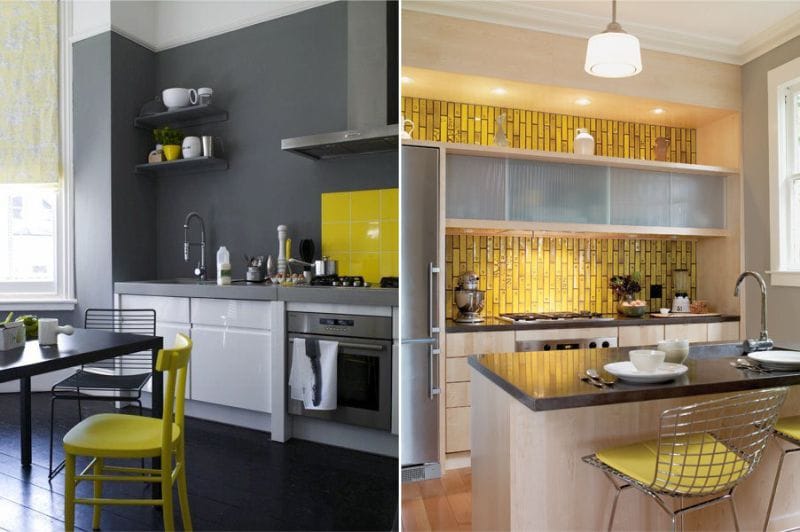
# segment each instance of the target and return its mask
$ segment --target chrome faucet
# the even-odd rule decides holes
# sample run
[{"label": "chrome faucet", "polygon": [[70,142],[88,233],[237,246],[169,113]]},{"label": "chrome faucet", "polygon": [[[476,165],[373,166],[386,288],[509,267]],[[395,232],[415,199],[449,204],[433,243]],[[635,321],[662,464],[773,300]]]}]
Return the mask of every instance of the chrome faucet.
[{"label": "chrome faucet", "polygon": [[738,297],[740,284],[742,283],[746,276],[751,276],[756,279],[760,287],[761,293],[761,331],[758,339],[746,339],[743,343],[743,348],[745,352],[763,351],[772,349],[774,345],[773,341],[768,337],[767,326],[767,287],[763,278],[758,272],[750,271],[745,271],[737,278],[734,295]]},{"label": "chrome faucet", "polygon": [[[194,270],[194,277],[203,281],[207,279],[206,257],[205,240],[205,231],[204,222],[202,218],[198,213],[193,211],[187,215],[183,226],[184,228],[184,261],[189,263],[190,247],[199,245],[201,249],[201,255],[200,260]],[[190,222],[194,217],[200,222],[201,238],[200,242],[189,242],[189,230]]]}]

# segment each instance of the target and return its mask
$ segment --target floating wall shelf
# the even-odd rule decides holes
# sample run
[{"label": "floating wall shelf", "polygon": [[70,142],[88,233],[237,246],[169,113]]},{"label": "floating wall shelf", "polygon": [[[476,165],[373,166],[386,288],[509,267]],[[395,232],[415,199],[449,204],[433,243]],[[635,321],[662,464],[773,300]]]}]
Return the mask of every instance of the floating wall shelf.
[{"label": "floating wall shelf", "polygon": [[134,126],[139,128],[152,129],[167,125],[171,127],[187,127],[217,122],[227,121],[228,115],[226,110],[210,105],[195,105],[172,111],[168,111],[134,119]]},{"label": "floating wall shelf", "polygon": [[179,174],[205,172],[219,170],[224,170],[228,168],[228,163],[225,159],[206,157],[195,157],[197,158],[175,160],[155,163],[141,164],[135,167],[137,174],[158,176],[181,175]]}]

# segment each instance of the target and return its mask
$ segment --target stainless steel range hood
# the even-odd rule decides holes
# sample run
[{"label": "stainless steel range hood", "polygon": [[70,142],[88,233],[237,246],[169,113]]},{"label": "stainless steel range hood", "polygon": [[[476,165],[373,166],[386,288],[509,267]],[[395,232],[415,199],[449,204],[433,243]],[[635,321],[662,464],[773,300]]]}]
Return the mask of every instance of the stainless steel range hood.
[{"label": "stainless steel range hood", "polygon": [[397,151],[399,144],[399,128],[397,123],[389,123],[397,121],[396,93],[389,89],[397,84],[396,67],[397,50],[392,47],[392,38],[396,42],[397,2],[351,1],[347,2],[348,15],[347,46],[348,50],[347,95],[347,130],[321,133],[282,139],[280,149],[315,159],[330,159],[382,152]]},{"label": "stainless steel range hood", "polygon": [[392,124],[368,129],[361,129],[319,134],[285,139],[281,141],[281,149],[315,159],[330,159],[358,155],[391,151],[398,151],[398,124]]}]

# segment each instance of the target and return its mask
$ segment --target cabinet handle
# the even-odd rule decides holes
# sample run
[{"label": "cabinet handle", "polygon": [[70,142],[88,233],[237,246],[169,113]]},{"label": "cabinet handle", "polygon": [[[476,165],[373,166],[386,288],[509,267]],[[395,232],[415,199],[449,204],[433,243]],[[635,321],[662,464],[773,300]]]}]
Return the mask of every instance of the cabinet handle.
[{"label": "cabinet handle", "polygon": [[[367,344],[359,343],[339,342],[339,347],[353,349],[358,349],[376,351],[384,351],[384,345]],[[294,339],[289,338],[288,343],[293,344]]]}]

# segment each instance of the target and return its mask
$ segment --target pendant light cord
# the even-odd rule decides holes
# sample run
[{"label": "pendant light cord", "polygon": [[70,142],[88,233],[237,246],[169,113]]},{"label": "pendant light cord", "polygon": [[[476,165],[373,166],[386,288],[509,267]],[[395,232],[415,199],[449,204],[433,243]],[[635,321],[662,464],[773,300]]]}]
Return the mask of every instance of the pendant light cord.
[{"label": "pendant light cord", "polygon": [[616,0],[612,0],[612,23],[616,23]]}]

